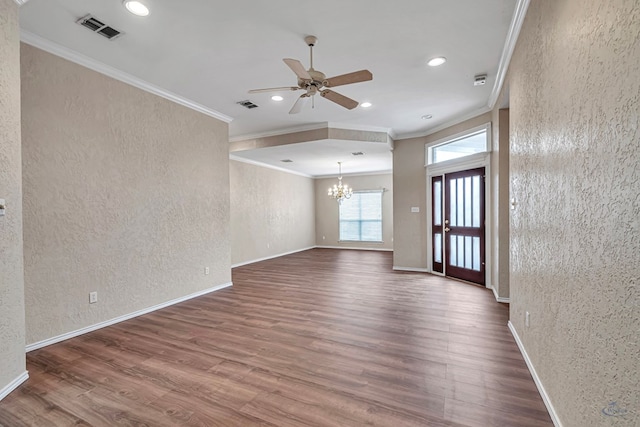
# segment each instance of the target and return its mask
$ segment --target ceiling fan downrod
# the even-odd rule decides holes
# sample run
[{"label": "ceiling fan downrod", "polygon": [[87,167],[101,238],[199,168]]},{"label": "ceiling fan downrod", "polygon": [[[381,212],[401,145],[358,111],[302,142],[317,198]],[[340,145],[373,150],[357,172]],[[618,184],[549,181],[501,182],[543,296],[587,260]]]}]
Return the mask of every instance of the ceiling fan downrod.
[{"label": "ceiling fan downrod", "polygon": [[313,70],[313,48],[317,42],[317,37],[313,36],[306,36],[305,38],[305,42],[306,42],[310,49],[310,69]]}]

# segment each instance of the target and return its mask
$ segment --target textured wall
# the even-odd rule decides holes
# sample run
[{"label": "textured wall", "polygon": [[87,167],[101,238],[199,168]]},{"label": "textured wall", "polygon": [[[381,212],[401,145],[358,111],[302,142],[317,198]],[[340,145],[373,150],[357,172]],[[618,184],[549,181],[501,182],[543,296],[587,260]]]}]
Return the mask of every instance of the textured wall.
[{"label": "textured wall", "polygon": [[[531,2],[510,68],[510,100],[512,196],[518,201],[511,217],[511,318],[564,426],[640,426],[640,208],[640,3],[636,0],[541,0]],[[531,326],[527,329],[524,324],[525,311],[531,312]]]},{"label": "textured wall", "polygon": [[[426,190],[425,144],[433,142],[478,126],[483,125],[491,121],[491,114],[487,113],[425,137],[402,140],[396,140],[393,155],[393,180],[395,187],[393,202],[394,228],[394,266],[409,268],[427,268],[427,255]],[[420,207],[420,213],[411,213],[411,207]]]},{"label": "textured wall", "polygon": [[230,163],[231,204],[231,260],[234,265],[315,246],[315,235],[314,224],[315,216],[313,179],[233,160]]},{"label": "textured wall", "polygon": [[0,390],[25,371],[25,356],[24,351],[25,335],[24,309],[22,199],[20,114],[20,54],[18,19],[18,6],[11,0],[0,0],[0,197],[6,200],[6,215],[0,218]]},{"label": "textured wall", "polygon": [[[228,134],[227,124],[132,87],[27,45],[22,45],[22,105],[25,287],[28,343],[36,342],[230,281]],[[98,291],[99,303],[88,305],[89,291]],[[204,276],[204,266],[210,267],[210,275]]]},{"label": "textured wall", "polygon": [[321,246],[329,246],[357,248],[388,249],[393,249],[394,245],[393,220],[393,174],[376,175],[349,176],[343,177],[343,182],[356,190],[371,190],[383,188],[388,189],[383,194],[382,203],[383,213],[383,244],[375,243],[339,242],[339,211],[337,202],[327,195],[327,190],[337,182],[337,178],[316,179],[315,185],[316,223],[316,245]]}]

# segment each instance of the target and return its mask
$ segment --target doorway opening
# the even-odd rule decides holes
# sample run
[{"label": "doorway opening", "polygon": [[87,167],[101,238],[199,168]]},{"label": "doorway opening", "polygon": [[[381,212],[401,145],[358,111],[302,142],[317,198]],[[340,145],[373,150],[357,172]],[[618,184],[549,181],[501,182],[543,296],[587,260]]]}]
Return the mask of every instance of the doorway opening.
[{"label": "doorway opening", "polygon": [[438,272],[450,277],[485,285],[485,167],[432,176],[432,261],[433,271]]},{"label": "doorway opening", "polygon": [[489,271],[490,267],[491,243],[486,237],[492,234],[486,218],[490,218],[490,208],[486,201],[490,191],[490,146],[491,125],[487,124],[427,145],[426,152],[428,216],[428,263],[431,272],[489,287],[491,287]]}]

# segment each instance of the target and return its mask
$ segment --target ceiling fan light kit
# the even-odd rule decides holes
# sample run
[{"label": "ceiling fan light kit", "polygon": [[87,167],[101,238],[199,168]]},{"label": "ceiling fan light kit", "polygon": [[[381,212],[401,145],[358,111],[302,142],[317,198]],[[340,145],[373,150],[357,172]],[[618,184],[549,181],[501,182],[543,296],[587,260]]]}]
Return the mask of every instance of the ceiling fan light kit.
[{"label": "ceiling fan light kit", "polygon": [[362,70],[333,77],[327,79],[325,74],[313,68],[313,48],[317,42],[316,36],[306,36],[304,40],[310,49],[310,68],[306,70],[299,60],[288,58],[283,59],[286,65],[296,74],[298,86],[281,87],[249,90],[249,93],[256,93],[289,90],[293,91],[300,90],[305,90],[305,93],[300,96],[289,112],[289,114],[296,114],[302,111],[308,100],[318,94],[322,97],[339,105],[350,110],[356,108],[359,104],[358,102],[334,91],[328,88],[372,80],[373,76],[371,72],[367,70]]}]

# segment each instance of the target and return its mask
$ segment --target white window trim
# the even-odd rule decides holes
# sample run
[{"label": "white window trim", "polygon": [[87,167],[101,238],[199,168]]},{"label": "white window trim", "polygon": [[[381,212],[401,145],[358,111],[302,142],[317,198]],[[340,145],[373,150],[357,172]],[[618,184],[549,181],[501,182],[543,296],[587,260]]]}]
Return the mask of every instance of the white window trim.
[{"label": "white window trim", "polygon": [[[425,161],[426,175],[426,187],[427,193],[426,197],[427,227],[427,271],[436,275],[445,275],[438,272],[433,271],[433,259],[432,224],[433,220],[432,195],[432,177],[481,167],[485,167],[485,287],[493,290],[492,275],[492,242],[498,238],[496,229],[495,236],[492,226],[492,201],[493,195],[491,189],[491,150],[492,144],[491,123],[489,123],[425,145],[425,160],[428,160],[429,148],[442,144],[465,135],[485,129],[487,130],[487,151],[435,164],[429,164]],[[443,251],[447,248],[443,239]]]},{"label": "white window trim", "polygon": [[[491,122],[484,124],[435,141],[430,143],[425,144],[425,167],[437,165],[443,165],[458,161],[460,159],[486,153],[491,151],[492,144],[491,143]],[[461,157],[458,159],[454,159],[436,163],[432,163],[432,148],[454,142],[457,140],[475,133],[485,130],[486,134],[485,150],[483,152]]]}]

